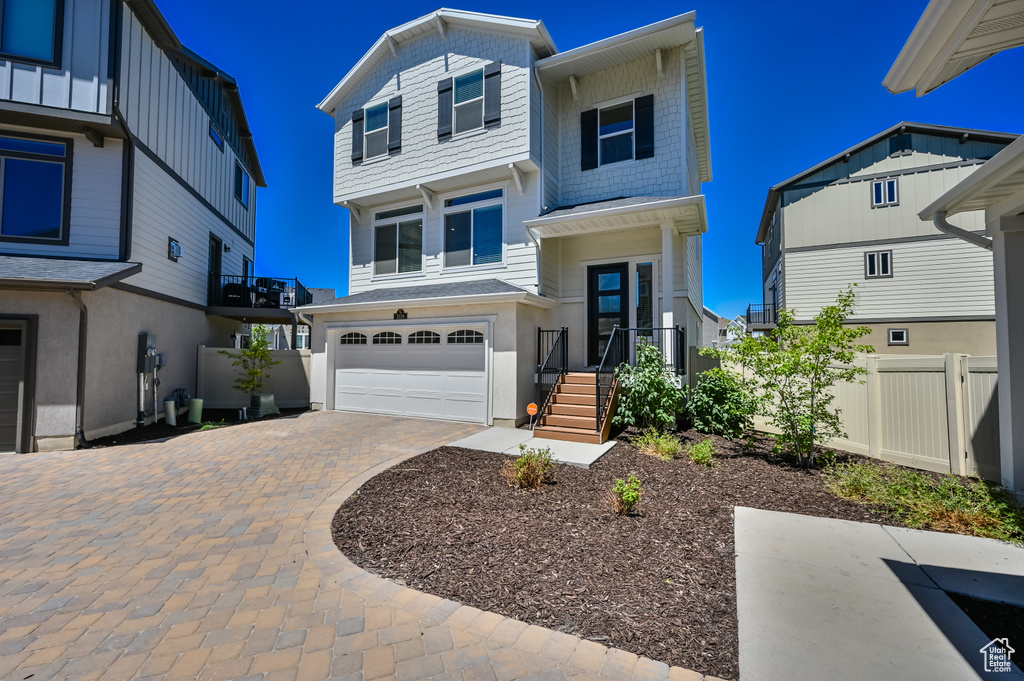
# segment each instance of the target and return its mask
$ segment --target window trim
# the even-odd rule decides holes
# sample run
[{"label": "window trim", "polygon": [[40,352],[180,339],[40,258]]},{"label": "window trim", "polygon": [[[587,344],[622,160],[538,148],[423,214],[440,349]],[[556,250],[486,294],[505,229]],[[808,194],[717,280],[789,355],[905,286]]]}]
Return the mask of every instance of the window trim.
[{"label": "window trim", "polygon": [[[363,106],[363,156],[362,163],[372,163],[390,157],[390,153],[387,148],[387,141],[390,135],[391,122],[390,115],[390,97],[381,99],[374,100]],[[381,106],[385,106],[386,113],[388,121],[385,127],[372,131],[374,134],[383,132],[385,137],[385,149],[384,153],[370,157],[367,154],[367,137],[372,132],[367,130],[367,113],[370,108]]]},{"label": "window trim", "polygon": [[356,331],[351,331],[339,335],[339,345],[368,345],[369,341],[367,334]]},{"label": "window trim", "polygon": [[224,144],[225,146],[224,136],[217,128],[211,118],[209,125],[208,134],[219,150],[222,154],[224,151]]},{"label": "window trim", "polygon": [[[508,209],[507,205],[509,181],[446,193],[437,197],[440,214],[440,245],[439,250],[441,265],[441,274],[464,272],[474,270],[499,269],[507,267],[507,235]],[[498,204],[502,205],[502,232],[501,236],[502,250],[500,262],[472,265],[473,229],[472,225],[470,238],[471,256],[469,265],[448,266],[446,261],[445,234],[445,224],[446,216],[451,213],[462,213],[476,209]],[[468,204],[450,207],[444,207],[445,200],[456,199],[465,196],[492,191],[497,189],[502,189],[502,196],[497,199],[490,199]]]},{"label": "window trim", "polygon": [[62,68],[64,21],[65,23],[65,0],[55,0],[54,15],[52,60],[45,60],[8,53],[2,51],[2,27],[4,4],[4,0],[0,0],[0,60],[58,69]]},{"label": "window trim", "polygon": [[[869,280],[893,278],[893,251],[889,249],[887,250],[866,251],[864,255],[864,278]],[[877,257],[878,272],[875,274],[870,274],[869,266],[870,258],[873,255]],[[881,271],[881,255],[885,253],[888,257],[888,272],[883,274]]]},{"label": "window trim", "polygon": [[[598,122],[598,168],[609,166],[613,166],[632,161],[636,161],[636,97],[633,97],[596,106]],[[601,110],[620,106],[627,103],[630,104],[632,111],[631,117],[632,125],[628,132],[631,136],[631,154],[629,158],[619,160],[605,163],[602,158],[602,140],[627,134],[625,130],[608,135],[601,135]]]},{"label": "window trim", "polygon": [[[904,327],[902,328],[891,328],[887,329],[887,338],[889,346],[909,346],[909,329]],[[903,336],[903,341],[893,341],[893,332],[902,332]]]},{"label": "window trim", "polygon": [[439,345],[442,343],[441,338],[441,334],[436,331],[428,329],[421,329],[416,331],[411,332],[406,335],[406,344],[411,345]]},{"label": "window trim", "polygon": [[[484,121],[486,109],[486,77],[485,68],[488,62],[482,61],[475,65],[464,67],[449,74],[452,80],[451,109],[451,132],[450,139],[460,138],[477,134],[487,129]],[[481,72],[482,84],[482,91],[480,97],[456,104],[455,89],[455,79],[468,75],[477,71]],[[456,108],[478,100],[479,98],[481,110],[481,122],[479,126],[460,132],[456,132]]]},{"label": "window trim", "polygon": [[0,173],[0,242],[43,245],[68,246],[70,236],[70,222],[73,173],[73,160],[74,138],[66,138],[34,134],[4,129],[0,129],[0,137],[8,137],[62,144],[66,150],[63,158],[26,152],[0,151],[0,157],[5,157],[61,163],[64,167],[64,184],[62,190],[62,210],[61,235],[59,239],[2,235],[2,173]]},{"label": "window trim", "polygon": [[[871,201],[871,206],[873,209],[900,205],[899,177],[887,177],[870,181]],[[882,203],[875,203],[875,187],[881,184],[882,192]],[[895,196],[894,200],[888,200],[888,188],[889,182],[893,184]]]},{"label": "window trim", "polygon": [[242,181],[240,189],[241,195],[235,192],[233,187],[233,195],[236,200],[245,210],[249,210],[249,203],[251,203],[252,193],[251,185],[252,181],[251,177],[246,169],[237,158],[235,161],[235,172],[242,172]]},{"label": "window trim", "polygon": [[371,345],[404,345],[406,344],[404,335],[395,331],[385,329],[374,333],[370,342]]},{"label": "window trim", "polygon": [[[425,277],[426,259],[424,246],[426,229],[427,224],[425,207],[422,201],[414,201],[390,206],[382,210],[374,211],[374,219],[370,222],[371,232],[371,281],[412,278]],[[393,224],[397,232],[399,223],[419,219],[421,223],[421,237],[420,270],[412,272],[397,272],[398,244],[396,234],[396,272],[392,273],[378,274],[376,270],[376,244],[377,228]],[[383,212],[407,208],[420,205],[421,210],[417,213],[390,218],[377,219],[375,214]]]}]

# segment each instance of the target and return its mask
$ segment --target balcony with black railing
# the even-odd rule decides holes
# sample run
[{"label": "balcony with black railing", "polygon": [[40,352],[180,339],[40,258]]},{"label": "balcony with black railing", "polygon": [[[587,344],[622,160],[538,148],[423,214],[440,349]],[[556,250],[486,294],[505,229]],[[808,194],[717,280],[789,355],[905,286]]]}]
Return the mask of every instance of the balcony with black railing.
[{"label": "balcony with black railing", "polygon": [[747,331],[762,331],[774,329],[777,325],[778,319],[778,310],[774,304],[750,304],[746,315]]},{"label": "balcony with black railing", "polygon": [[312,294],[295,278],[286,278],[234,275],[210,276],[208,298],[208,312],[224,316],[251,319],[255,321],[275,321],[280,318],[287,319],[292,318],[291,308],[312,304]]}]

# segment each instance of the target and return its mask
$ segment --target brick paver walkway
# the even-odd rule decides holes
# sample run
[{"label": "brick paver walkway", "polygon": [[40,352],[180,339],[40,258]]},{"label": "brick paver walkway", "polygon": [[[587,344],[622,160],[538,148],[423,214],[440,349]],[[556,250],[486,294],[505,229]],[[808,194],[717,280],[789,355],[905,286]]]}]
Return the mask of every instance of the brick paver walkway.
[{"label": "brick paver walkway", "polygon": [[194,679],[397,681],[502,681],[533,676],[537,681],[596,681],[697,680],[700,675],[398,586],[355,567],[332,546],[328,525],[338,505],[367,478],[404,458],[475,432],[472,425],[339,413],[311,414],[193,434],[166,443],[0,458],[0,679],[43,680]]}]

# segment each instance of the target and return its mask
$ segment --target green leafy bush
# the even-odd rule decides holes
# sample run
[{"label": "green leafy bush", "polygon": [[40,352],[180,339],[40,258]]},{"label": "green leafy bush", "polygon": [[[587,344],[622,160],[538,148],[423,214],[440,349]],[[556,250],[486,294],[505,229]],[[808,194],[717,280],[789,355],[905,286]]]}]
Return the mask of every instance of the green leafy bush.
[{"label": "green leafy bush", "polygon": [[622,479],[618,479],[611,495],[612,502],[616,513],[621,514],[627,514],[642,500],[644,493],[644,489],[640,480],[635,474],[629,474],[627,482]]},{"label": "green leafy bush", "polygon": [[550,448],[537,449],[527,448],[524,444],[520,444],[520,457],[506,461],[502,469],[501,474],[511,487],[518,488],[538,489],[549,480],[553,464]]},{"label": "green leafy bush", "polygon": [[756,413],[758,406],[753,394],[746,387],[738,374],[723,368],[714,368],[700,374],[696,386],[684,390],[686,399],[685,412],[696,430],[702,433],[718,435],[730,438],[738,437],[753,426],[752,416]]},{"label": "green leafy bush", "polygon": [[835,463],[825,469],[827,489],[838,496],[864,501],[878,507],[881,511],[911,527],[928,527],[940,530],[1024,543],[1024,512],[1009,491],[997,484],[976,478],[963,478],[952,475],[933,476],[929,474],[897,467],[872,463]]},{"label": "green leafy bush", "polygon": [[686,451],[693,462],[707,467],[712,467],[715,465],[714,460],[714,443],[712,438],[707,438],[698,443],[692,444],[686,447]]},{"label": "green leafy bush", "polygon": [[645,454],[658,457],[666,461],[674,459],[682,450],[682,446],[678,439],[669,433],[663,433],[651,427],[641,435],[632,439],[632,444]]},{"label": "green leafy bush", "polygon": [[642,342],[636,346],[637,366],[621,365],[615,373],[622,389],[617,411],[613,419],[613,424],[639,427],[643,429],[654,428],[666,429],[674,427],[683,399],[683,392],[665,368],[665,359],[658,347]]}]

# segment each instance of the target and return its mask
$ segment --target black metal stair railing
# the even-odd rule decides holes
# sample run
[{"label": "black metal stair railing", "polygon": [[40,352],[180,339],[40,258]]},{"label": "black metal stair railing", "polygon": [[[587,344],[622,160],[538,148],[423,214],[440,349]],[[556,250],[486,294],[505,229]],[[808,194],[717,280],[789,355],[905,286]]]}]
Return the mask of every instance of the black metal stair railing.
[{"label": "black metal stair railing", "polygon": [[556,386],[561,377],[567,373],[568,367],[568,327],[562,327],[556,330],[545,330],[538,327],[538,339],[537,350],[538,354],[536,384],[537,382],[539,411],[534,426],[546,412],[547,407]]},{"label": "black metal stair railing", "polygon": [[614,327],[600,364],[596,369],[595,384],[597,403],[596,431],[600,431],[610,405],[610,398],[617,371],[623,365],[637,366],[638,348],[642,344],[657,347],[664,357],[665,370],[670,371],[679,377],[686,372],[686,353],[685,330],[677,326],[673,327],[651,328],[626,328]]}]

